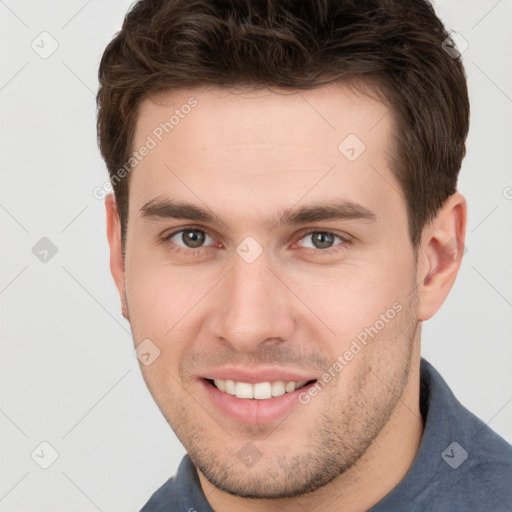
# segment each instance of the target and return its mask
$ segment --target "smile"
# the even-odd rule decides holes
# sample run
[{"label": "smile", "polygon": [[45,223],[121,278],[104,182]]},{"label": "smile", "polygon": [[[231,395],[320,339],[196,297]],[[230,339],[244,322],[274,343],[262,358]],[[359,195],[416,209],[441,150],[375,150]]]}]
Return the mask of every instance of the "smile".
[{"label": "smile", "polygon": [[[317,380],[300,380],[295,381],[281,380],[258,381],[249,383],[242,380],[201,378],[199,382],[207,400],[222,416],[238,423],[257,425],[267,424],[284,419],[300,404],[299,395],[307,391]],[[310,409],[301,407],[302,412]]]},{"label": "smile", "polygon": [[309,382],[303,381],[298,382],[292,381],[259,382],[253,384],[245,382],[238,382],[231,380],[214,379],[212,382],[215,387],[222,392],[243,399],[247,399],[264,400],[290,393],[303,387]]}]

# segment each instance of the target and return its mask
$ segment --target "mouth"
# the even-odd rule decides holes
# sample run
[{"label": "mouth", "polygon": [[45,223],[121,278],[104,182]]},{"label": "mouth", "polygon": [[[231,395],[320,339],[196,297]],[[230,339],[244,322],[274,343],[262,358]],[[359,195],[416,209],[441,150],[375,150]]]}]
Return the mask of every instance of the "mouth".
[{"label": "mouth", "polygon": [[213,379],[205,379],[209,384],[224,393],[242,399],[266,400],[284,395],[295,391],[315,382],[317,380],[303,381],[269,381],[253,383],[239,382],[233,380]]},{"label": "mouth", "polygon": [[[253,425],[264,425],[283,420],[296,408],[300,405],[299,396],[316,383],[317,379],[297,381],[266,381],[249,383],[241,381],[219,379],[201,378],[199,382],[207,400],[211,403],[215,410],[225,418],[238,423]],[[297,414],[307,414],[314,409],[301,406]]]}]

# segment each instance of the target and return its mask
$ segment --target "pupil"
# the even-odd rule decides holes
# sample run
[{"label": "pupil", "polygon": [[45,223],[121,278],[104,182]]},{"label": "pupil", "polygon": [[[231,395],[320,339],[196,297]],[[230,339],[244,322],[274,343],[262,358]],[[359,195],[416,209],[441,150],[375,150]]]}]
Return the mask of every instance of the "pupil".
[{"label": "pupil", "polygon": [[312,238],[316,241],[314,243],[316,246],[318,241],[321,247],[317,247],[320,248],[325,248],[330,246],[332,242],[333,235],[325,233],[319,232]]},{"label": "pupil", "polygon": [[190,230],[185,232],[184,232],[182,237],[185,244],[190,246],[191,247],[199,247],[204,241],[204,236],[200,231],[194,230]]}]

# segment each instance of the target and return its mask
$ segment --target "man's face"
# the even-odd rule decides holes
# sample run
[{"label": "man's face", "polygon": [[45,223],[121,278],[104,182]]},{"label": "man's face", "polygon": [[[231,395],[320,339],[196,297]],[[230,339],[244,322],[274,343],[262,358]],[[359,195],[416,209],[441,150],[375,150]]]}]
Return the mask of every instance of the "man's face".
[{"label": "man's face", "polygon": [[[404,390],[417,332],[417,296],[414,290],[416,263],[408,233],[406,206],[399,184],[388,166],[392,152],[392,117],[384,105],[345,87],[326,86],[309,91],[250,92],[197,89],[170,93],[141,105],[133,149],[154,145],[131,174],[125,268],[125,292],[135,345],[148,338],[161,352],[151,365],[140,365],[149,390],[198,469],[219,488],[241,496],[264,497],[295,496],[322,486],[355,464],[384,427]],[[214,220],[171,217],[170,201],[207,210]],[[288,222],[299,209],[328,205],[339,207],[339,218],[295,216],[295,223]],[[174,116],[171,129],[160,126]]]}]

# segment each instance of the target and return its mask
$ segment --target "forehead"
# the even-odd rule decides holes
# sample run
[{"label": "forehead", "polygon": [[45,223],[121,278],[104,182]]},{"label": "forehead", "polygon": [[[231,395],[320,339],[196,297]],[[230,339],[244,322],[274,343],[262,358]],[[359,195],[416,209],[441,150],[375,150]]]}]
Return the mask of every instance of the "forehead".
[{"label": "forehead", "polygon": [[[378,140],[389,133],[393,117],[389,113],[389,108],[376,99],[348,85],[335,84],[304,91],[284,89],[268,89],[252,90],[248,88],[226,89],[205,87],[161,93],[144,101],[139,110],[135,134],[135,146],[139,145],[147,134],[153,134],[157,139],[164,138],[172,133],[174,140],[179,141],[182,152],[187,152],[199,145],[226,143],[233,149],[240,144],[265,144],[301,148],[305,151],[318,148],[319,143],[328,144],[335,149],[347,134],[353,134],[376,147],[376,143],[388,141]],[[191,129],[194,133],[193,140],[189,137]],[[308,143],[305,148],[301,144],[305,139]]]},{"label": "forehead", "polygon": [[393,119],[388,107],[377,100],[349,87],[337,84],[305,91],[199,88],[162,93],[147,100],[140,106],[133,146],[134,152],[145,146],[152,147],[136,164],[130,176],[130,201],[137,210],[156,196],[174,195],[198,203],[199,198],[209,199],[213,206],[224,208],[228,197],[233,208],[238,200],[240,208],[256,212],[273,202],[281,202],[287,208],[301,200],[330,196],[375,206],[385,207],[387,202],[402,203],[400,187],[389,166],[392,154]]}]

